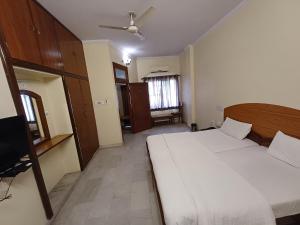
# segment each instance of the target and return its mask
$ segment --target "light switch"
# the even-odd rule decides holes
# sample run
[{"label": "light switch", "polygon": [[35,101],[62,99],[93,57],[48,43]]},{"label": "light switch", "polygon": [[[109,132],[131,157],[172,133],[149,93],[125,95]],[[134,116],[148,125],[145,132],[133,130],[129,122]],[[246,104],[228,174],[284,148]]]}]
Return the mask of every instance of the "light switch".
[{"label": "light switch", "polygon": [[96,101],[96,104],[99,105],[103,105],[107,104],[106,101],[107,100],[100,100]]}]

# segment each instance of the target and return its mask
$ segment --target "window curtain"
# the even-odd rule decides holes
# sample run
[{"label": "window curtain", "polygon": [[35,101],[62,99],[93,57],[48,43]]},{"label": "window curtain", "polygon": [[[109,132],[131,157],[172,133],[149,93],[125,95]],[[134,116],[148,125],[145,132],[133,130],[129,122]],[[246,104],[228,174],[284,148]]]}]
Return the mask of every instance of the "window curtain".
[{"label": "window curtain", "polygon": [[150,102],[150,106],[151,110],[159,110],[170,109],[179,107],[179,87],[178,76],[165,76],[161,77],[157,77],[145,78],[144,81],[148,83],[149,94]]}]

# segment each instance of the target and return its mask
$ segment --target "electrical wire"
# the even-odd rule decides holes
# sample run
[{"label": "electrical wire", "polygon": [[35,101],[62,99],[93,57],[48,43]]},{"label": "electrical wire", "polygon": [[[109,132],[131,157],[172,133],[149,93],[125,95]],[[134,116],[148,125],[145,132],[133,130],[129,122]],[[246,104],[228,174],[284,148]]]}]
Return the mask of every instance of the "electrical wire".
[{"label": "electrical wire", "polygon": [[[13,196],[10,194],[8,194],[10,190],[12,184],[14,180],[14,176],[13,179],[12,177],[9,183],[9,185],[5,193],[5,196],[4,197],[0,199],[0,203],[1,202],[5,200],[9,199]],[[5,179],[3,178],[1,178],[0,181],[1,182]]]}]

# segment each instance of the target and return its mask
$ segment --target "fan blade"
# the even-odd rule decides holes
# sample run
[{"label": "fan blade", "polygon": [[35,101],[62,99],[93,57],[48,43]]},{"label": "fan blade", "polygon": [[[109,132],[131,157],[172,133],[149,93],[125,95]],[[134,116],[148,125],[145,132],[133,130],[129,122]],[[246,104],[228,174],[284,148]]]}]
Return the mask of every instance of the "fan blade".
[{"label": "fan blade", "polygon": [[135,33],[133,34],[141,39],[139,40],[145,40],[145,36],[139,31]]},{"label": "fan blade", "polygon": [[98,25],[98,27],[103,28],[111,29],[120,30],[126,30],[129,28],[125,27],[120,27],[112,26],[102,25]]},{"label": "fan blade", "polygon": [[144,22],[153,12],[155,8],[152,6],[149,7],[139,16],[138,17],[135,21],[135,24],[140,27],[142,27],[142,26]]}]

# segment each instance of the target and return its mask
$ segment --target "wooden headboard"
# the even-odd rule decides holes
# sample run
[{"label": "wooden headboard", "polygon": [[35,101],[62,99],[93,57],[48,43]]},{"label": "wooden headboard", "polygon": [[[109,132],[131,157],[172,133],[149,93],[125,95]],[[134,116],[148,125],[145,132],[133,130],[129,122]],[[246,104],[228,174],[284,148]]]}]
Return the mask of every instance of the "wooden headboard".
[{"label": "wooden headboard", "polygon": [[295,109],[276,105],[255,103],[248,103],[246,104],[241,104],[232,106],[225,108],[224,113],[224,118],[229,117],[239,121],[253,124],[251,132],[248,137],[262,145],[268,146],[278,130],[280,130],[286,134],[300,139],[300,110]]}]

